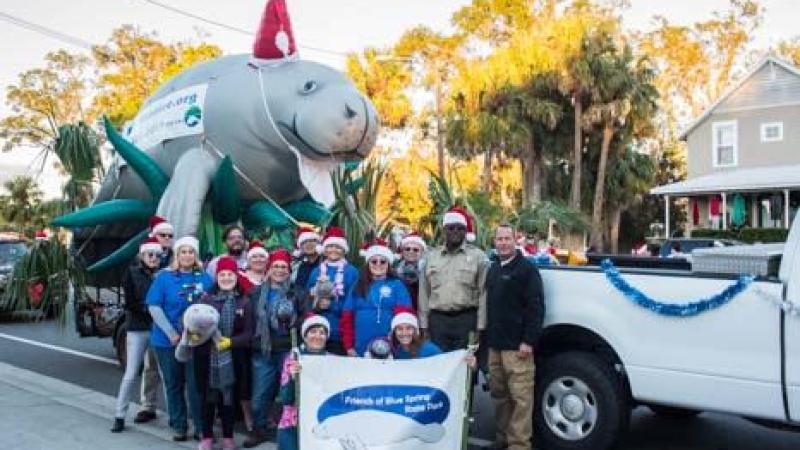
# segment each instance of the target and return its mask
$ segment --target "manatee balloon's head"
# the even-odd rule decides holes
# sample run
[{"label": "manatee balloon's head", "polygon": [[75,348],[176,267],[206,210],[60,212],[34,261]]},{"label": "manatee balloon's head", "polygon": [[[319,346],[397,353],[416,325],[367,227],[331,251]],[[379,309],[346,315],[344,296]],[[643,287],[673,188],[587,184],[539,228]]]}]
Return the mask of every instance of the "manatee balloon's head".
[{"label": "manatee balloon's head", "polygon": [[375,144],[380,125],[378,116],[372,102],[358,91],[353,83],[343,73],[326,66],[313,62],[298,60],[271,67],[262,68],[262,82],[272,117],[282,136],[307,158],[319,160],[332,157],[341,160],[361,160],[367,156]]}]

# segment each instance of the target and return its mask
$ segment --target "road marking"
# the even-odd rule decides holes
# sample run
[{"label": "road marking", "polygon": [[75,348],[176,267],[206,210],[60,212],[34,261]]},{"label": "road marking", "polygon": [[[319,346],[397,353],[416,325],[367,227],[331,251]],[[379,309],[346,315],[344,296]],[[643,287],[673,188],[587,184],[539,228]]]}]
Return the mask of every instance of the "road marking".
[{"label": "road marking", "polygon": [[117,360],[75,350],[59,346],[19,337],[3,333],[0,333],[0,338],[2,338],[31,345],[72,355],[106,363],[117,366],[119,365]]}]

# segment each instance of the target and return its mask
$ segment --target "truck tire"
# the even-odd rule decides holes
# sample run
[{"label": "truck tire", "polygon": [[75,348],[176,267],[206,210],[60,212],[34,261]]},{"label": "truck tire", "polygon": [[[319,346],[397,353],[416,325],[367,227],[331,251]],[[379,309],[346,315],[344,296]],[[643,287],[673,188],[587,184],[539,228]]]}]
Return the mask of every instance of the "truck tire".
[{"label": "truck tire", "polygon": [[123,323],[118,328],[114,336],[114,343],[116,355],[120,368],[124,371],[126,367],[127,361],[127,346],[126,342],[127,332],[127,325]]},{"label": "truck tire", "polygon": [[566,352],[549,357],[540,362],[536,386],[534,410],[535,442],[537,447],[552,450],[605,450],[611,448],[628,428],[631,411],[627,392],[620,377],[611,364],[596,355],[586,352]]},{"label": "truck tire", "polygon": [[676,420],[685,420],[693,418],[700,414],[700,411],[670,406],[652,404],[647,407],[655,414],[660,417]]}]

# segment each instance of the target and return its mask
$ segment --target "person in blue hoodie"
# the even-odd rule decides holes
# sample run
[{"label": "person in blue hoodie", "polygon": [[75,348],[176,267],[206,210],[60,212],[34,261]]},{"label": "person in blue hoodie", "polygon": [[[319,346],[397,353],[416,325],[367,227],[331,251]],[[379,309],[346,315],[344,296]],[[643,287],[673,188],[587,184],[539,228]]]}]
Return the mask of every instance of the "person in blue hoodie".
[{"label": "person in blue hoodie", "polygon": [[194,372],[191,360],[186,363],[178,361],[175,356],[175,349],[181,338],[183,313],[190,305],[201,302],[201,297],[213,287],[213,281],[203,270],[199,257],[199,243],[195,237],[187,236],[177,240],[174,245],[174,258],[170,267],[159,272],[149,289],[146,298],[149,312],[153,320],[151,332],[151,345],[155,352],[159,368],[165,384],[170,427],[176,432],[172,439],[176,441],[184,441],[188,439],[187,434],[188,424],[186,402],[184,390],[187,390],[195,434],[202,433],[202,422]]},{"label": "person in blue hoodie", "polygon": [[329,227],[323,242],[325,260],[311,272],[307,285],[309,304],[307,310],[325,317],[330,325],[330,332],[327,344],[327,352],[342,356],[346,354],[340,330],[340,322],[344,304],[347,297],[351,294],[359,279],[359,271],[344,258],[349,249],[343,230],[337,227]]},{"label": "person in blue hoodie", "polygon": [[419,331],[419,325],[417,317],[410,313],[405,312],[398,314],[392,319],[390,340],[394,359],[409,359],[424,358],[441,354],[442,350],[429,340],[423,340]]},{"label": "person in blue hoodie", "polygon": [[386,338],[391,330],[391,321],[395,314],[412,311],[411,298],[405,285],[390,268],[394,255],[384,240],[376,239],[361,252],[368,264],[362,271],[357,286],[346,299],[343,308],[340,326],[343,344],[349,356],[364,356],[370,342],[377,338]]}]

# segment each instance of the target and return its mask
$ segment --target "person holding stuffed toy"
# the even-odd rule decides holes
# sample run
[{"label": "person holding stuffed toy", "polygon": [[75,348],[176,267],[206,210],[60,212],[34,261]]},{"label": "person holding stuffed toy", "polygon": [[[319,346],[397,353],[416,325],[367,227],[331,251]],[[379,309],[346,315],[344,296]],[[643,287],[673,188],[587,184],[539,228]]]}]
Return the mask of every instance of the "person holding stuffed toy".
[{"label": "person holding stuffed toy", "polygon": [[251,291],[250,297],[253,313],[254,330],[251,342],[252,382],[252,405],[253,427],[243,445],[246,449],[267,441],[269,435],[267,429],[267,416],[272,407],[279,385],[279,378],[282,363],[291,348],[291,329],[298,327],[303,314],[302,300],[297,290],[290,282],[291,268],[291,254],[284,249],[277,249],[270,254],[267,266],[268,270],[265,282]]},{"label": "person holding stuffed toy", "polygon": [[320,265],[312,271],[307,284],[310,310],[325,317],[330,323],[330,332],[327,343],[328,352],[339,355],[346,355],[346,351],[340,330],[340,322],[345,301],[347,297],[351,294],[359,279],[359,271],[344,258],[349,249],[343,230],[337,227],[330,227],[327,231],[323,244],[325,259]]},{"label": "person holding stuffed toy", "polygon": [[[283,407],[281,418],[279,422],[277,438],[278,450],[295,450],[299,449],[297,431],[298,417],[295,381],[302,370],[296,354],[290,354],[285,359],[282,367],[279,396],[279,400]],[[299,354],[310,355],[323,355],[327,354],[326,345],[331,324],[321,315],[312,315],[304,320],[301,329],[303,343],[299,350]]]},{"label": "person holding stuffed toy", "polygon": [[384,338],[390,334],[392,318],[396,313],[412,311],[411,299],[405,285],[390,268],[394,255],[384,240],[377,238],[362,251],[368,265],[362,270],[357,286],[346,299],[343,307],[341,319],[341,333],[344,346],[349,356],[364,356],[370,342],[376,338]]},{"label": "person holding stuffed toy", "polygon": [[213,446],[213,425],[218,413],[222,423],[222,450],[234,450],[233,429],[235,414],[234,397],[238,397],[245,408],[245,423],[251,422],[249,408],[250,390],[249,355],[238,351],[249,348],[252,336],[251,309],[248,298],[241,293],[238,281],[238,268],[235,259],[224,257],[219,259],[216,269],[216,283],[210,295],[204,297],[203,303],[212,307],[219,313],[218,332],[219,337],[216,343],[209,341],[193,348],[194,368],[202,411],[203,422],[202,437],[199,450],[211,450]]},{"label": "person holding stuffed toy", "polygon": [[190,404],[195,435],[201,432],[202,424],[194,374],[191,358],[187,363],[176,360],[175,349],[180,340],[183,327],[182,319],[185,311],[192,305],[200,302],[202,297],[213,285],[211,278],[204,272],[199,259],[199,241],[195,238],[188,235],[177,240],[174,245],[174,258],[170,267],[159,272],[147,293],[146,300],[149,312],[153,320],[150,338],[165,385],[167,407],[170,425],[176,433],[172,439],[176,441],[184,441],[188,439],[187,431],[188,427],[185,390]]}]

